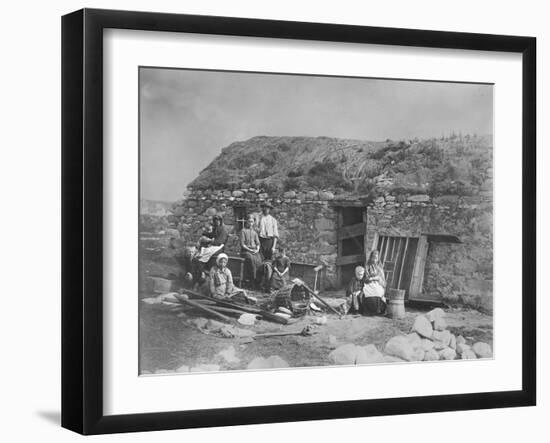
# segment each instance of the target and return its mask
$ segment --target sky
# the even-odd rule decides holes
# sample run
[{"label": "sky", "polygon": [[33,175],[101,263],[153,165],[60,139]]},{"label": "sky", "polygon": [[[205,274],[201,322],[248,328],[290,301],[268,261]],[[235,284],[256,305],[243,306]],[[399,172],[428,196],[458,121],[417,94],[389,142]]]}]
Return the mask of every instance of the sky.
[{"label": "sky", "polygon": [[309,76],[154,68],[140,68],[140,116],[141,198],[153,200],[174,201],[181,197],[187,186],[228,144],[261,135],[272,136],[323,136],[376,141],[390,139],[396,140],[413,138],[438,137],[454,132],[488,134],[493,133],[493,89],[492,85],[376,79]]}]

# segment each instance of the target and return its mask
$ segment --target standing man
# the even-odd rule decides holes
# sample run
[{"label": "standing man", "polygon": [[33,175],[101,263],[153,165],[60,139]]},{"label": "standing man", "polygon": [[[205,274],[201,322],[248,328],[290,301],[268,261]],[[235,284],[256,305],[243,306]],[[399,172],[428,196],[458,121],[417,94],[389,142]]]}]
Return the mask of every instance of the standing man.
[{"label": "standing man", "polygon": [[265,261],[266,260],[271,260],[276,247],[279,236],[277,221],[274,217],[270,215],[270,212],[273,207],[270,203],[266,202],[262,205],[262,214],[259,221],[259,229],[260,251]]}]

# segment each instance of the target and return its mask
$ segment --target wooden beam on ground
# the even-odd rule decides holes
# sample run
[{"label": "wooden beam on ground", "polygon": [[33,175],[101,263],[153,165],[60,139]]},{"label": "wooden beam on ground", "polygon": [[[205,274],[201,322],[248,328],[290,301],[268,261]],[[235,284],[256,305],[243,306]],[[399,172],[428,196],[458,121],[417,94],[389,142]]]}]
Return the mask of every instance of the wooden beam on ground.
[{"label": "wooden beam on ground", "polygon": [[302,281],[302,286],[315,298],[321,302],[321,303],[340,318],[341,318],[342,314],[341,313],[337,311],[324,300],[317,294],[306,284]]},{"label": "wooden beam on ground", "polygon": [[192,296],[203,299],[213,301],[218,305],[224,307],[236,309],[245,312],[261,315],[264,319],[272,321],[281,324],[288,324],[288,320],[284,318],[267,311],[255,307],[242,305],[236,303],[218,299],[202,294],[190,290],[184,289],[183,292]]},{"label": "wooden beam on ground", "polygon": [[232,319],[206,306],[188,299],[178,294],[176,297],[182,304],[185,304],[193,307],[210,314],[219,318],[224,321],[228,322],[232,322]]}]

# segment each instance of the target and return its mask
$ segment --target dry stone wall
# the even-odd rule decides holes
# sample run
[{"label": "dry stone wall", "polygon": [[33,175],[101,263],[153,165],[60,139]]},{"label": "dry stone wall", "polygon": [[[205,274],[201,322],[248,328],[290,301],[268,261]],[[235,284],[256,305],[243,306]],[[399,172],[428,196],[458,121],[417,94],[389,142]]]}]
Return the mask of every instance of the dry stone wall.
[{"label": "dry stone wall", "polygon": [[[440,243],[430,242],[424,278],[424,291],[441,297],[448,302],[461,302],[488,311],[492,311],[493,236],[492,213],[492,192],[485,190],[474,196],[461,196],[453,195],[433,197],[426,194],[387,194],[376,197],[367,207],[367,244],[374,246],[374,234],[398,236],[418,236],[425,233],[455,235],[461,240],[462,244]],[[185,198],[175,203],[168,218],[171,226],[187,245],[196,244],[203,226],[210,221],[213,215],[221,215],[230,233],[227,249],[229,253],[237,255],[239,251],[236,222],[241,208],[246,208],[246,213],[259,213],[261,204],[267,200],[275,206],[272,212],[279,222],[280,240],[292,261],[314,264],[321,263],[326,265],[328,286],[336,279],[336,212],[331,203],[336,197],[329,191],[287,192],[275,194],[266,192],[262,189],[248,188],[235,190],[191,190]]]},{"label": "dry stone wall", "polygon": [[433,198],[425,194],[413,195],[389,195],[377,197],[367,209],[367,232],[368,244],[372,245],[377,231],[379,235],[402,236],[418,236],[422,234],[444,234],[455,235],[461,240],[462,244],[430,242],[425,270],[423,292],[440,296],[449,303],[462,302],[487,311],[492,311],[493,247],[492,196],[489,192],[471,196],[461,196],[452,195]]},{"label": "dry stone wall", "polygon": [[268,201],[273,205],[272,215],[278,220],[281,245],[285,248],[292,261],[313,264],[322,264],[326,266],[328,281],[333,280],[336,273],[335,265],[336,255],[336,218],[334,210],[328,203],[335,197],[332,193],[311,191],[301,193],[292,191],[276,194],[269,194],[262,189],[249,188],[231,191],[227,190],[197,190],[189,192],[186,199],[176,202],[172,209],[173,213],[169,218],[172,227],[177,229],[182,239],[189,245],[196,244],[203,226],[210,221],[213,215],[221,215],[230,233],[227,249],[228,253],[239,255],[237,220],[241,212],[241,208],[245,208],[247,214],[259,214],[262,203]]}]

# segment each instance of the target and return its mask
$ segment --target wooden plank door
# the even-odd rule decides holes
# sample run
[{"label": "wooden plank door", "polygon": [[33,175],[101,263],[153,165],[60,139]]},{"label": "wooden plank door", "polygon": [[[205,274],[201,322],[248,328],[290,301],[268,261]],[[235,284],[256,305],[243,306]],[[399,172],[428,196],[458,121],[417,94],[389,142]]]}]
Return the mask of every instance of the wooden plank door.
[{"label": "wooden plank door", "polygon": [[380,260],[383,266],[386,278],[386,288],[404,289],[408,293],[410,285],[418,242],[418,238],[414,237],[390,236],[378,236],[377,243],[380,256]]},{"label": "wooden plank door", "polygon": [[421,235],[418,241],[413,270],[408,293],[408,299],[413,300],[417,300],[421,298],[425,267],[428,248],[428,241],[427,236]]}]

